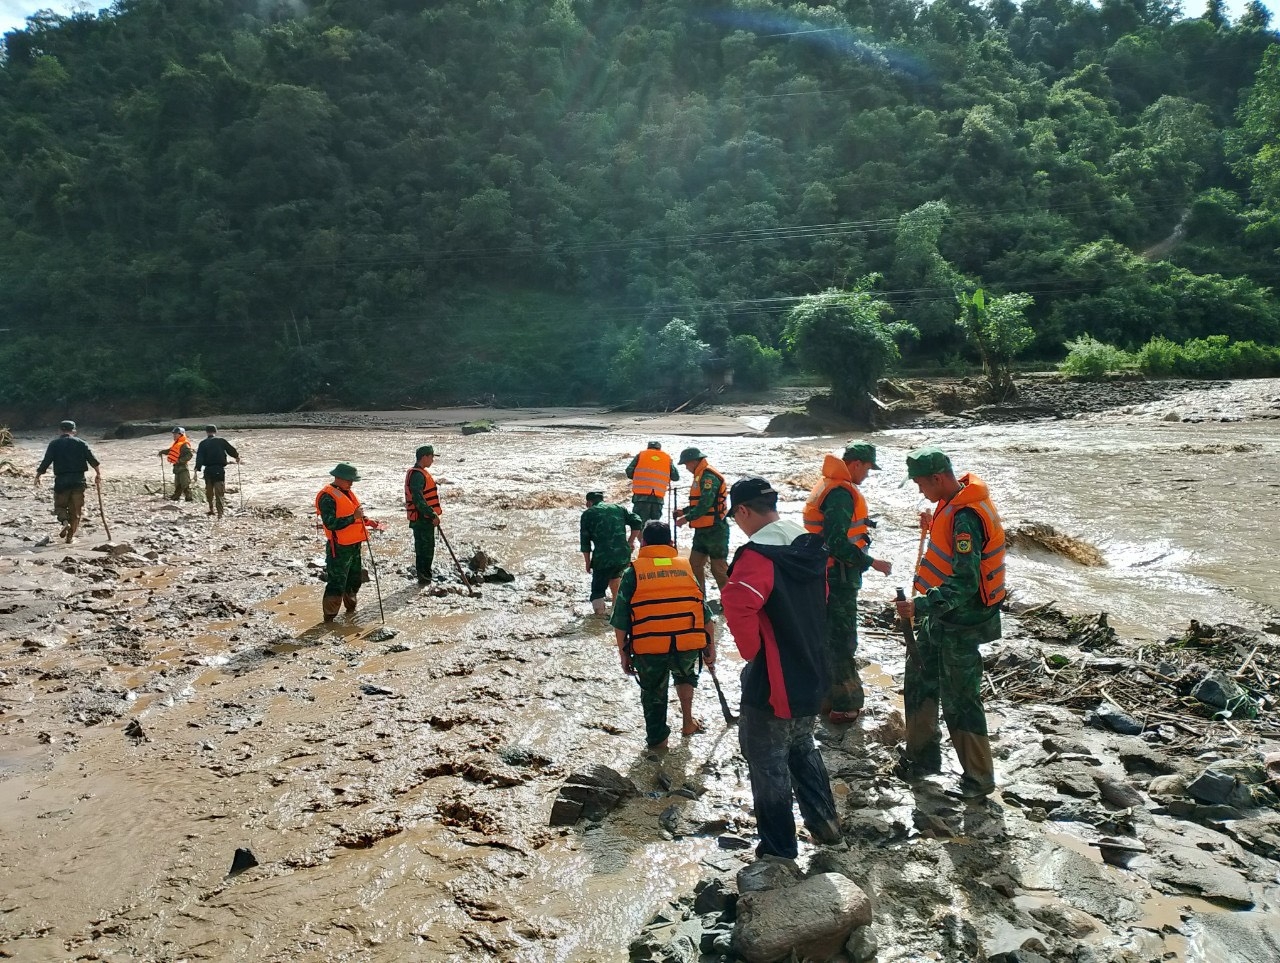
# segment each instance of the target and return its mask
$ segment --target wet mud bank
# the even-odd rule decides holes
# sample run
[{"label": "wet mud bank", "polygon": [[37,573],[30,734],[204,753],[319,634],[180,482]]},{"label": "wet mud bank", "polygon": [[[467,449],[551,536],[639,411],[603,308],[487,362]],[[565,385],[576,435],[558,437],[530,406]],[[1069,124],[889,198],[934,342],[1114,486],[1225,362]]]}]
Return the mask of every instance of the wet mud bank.
[{"label": "wet mud bank", "polygon": [[[401,423],[336,428],[223,430],[243,453],[244,508],[218,523],[200,505],[160,500],[154,443],[142,438],[93,443],[104,465],[112,547],[93,512],[75,545],[58,543],[48,494],[21,477],[0,478],[0,952],[19,959],[610,960],[672,958],[677,946],[712,959],[733,951],[740,870],[750,867],[753,824],[745,765],[705,678],[695,704],[708,729],[655,758],[645,752],[637,689],[618,669],[610,629],[590,618],[576,535],[582,492],[603,485],[610,500],[626,496],[622,467],[652,434],[670,451],[693,435],[726,475],[766,474],[781,491],[784,514],[797,516],[822,456],[847,438],[759,438],[761,412],[729,409],[679,421],[619,421],[575,411],[525,415],[531,423],[473,436]],[[890,774],[901,730],[902,648],[883,608],[900,576],[868,579],[861,650],[871,707],[855,725],[818,727],[845,826],[838,846],[803,845],[796,875],[841,874],[866,892],[873,918],[845,941],[847,959],[1273,960],[1277,953],[1276,701],[1275,534],[1240,510],[1270,499],[1280,433],[1264,415],[1280,392],[1274,382],[1186,392],[1178,401],[1186,421],[1165,421],[1165,400],[1058,423],[877,432],[885,472],[867,485],[880,548],[901,573],[914,559],[916,496],[896,486],[903,452],[930,440],[987,477],[1010,526],[1046,524],[1098,547],[1104,565],[1084,565],[1032,543],[1010,559],[1016,596],[1003,641],[988,648],[988,695],[1001,791],[985,803],[964,806],[943,793],[954,773],[908,785]],[[386,627],[370,583],[355,615],[321,627],[312,498],[337,460],[358,465],[364,502],[392,528],[375,542]],[[405,465],[422,442],[434,442],[447,532],[461,557],[479,547],[516,578],[469,595],[441,551],[435,585],[422,592],[407,575],[412,547],[398,507]],[[633,787],[569,824],[551,825],[558,797],[603,765]],[[1202,519],[1167,510],[1150,488],[1196,500]],[[736,707],[738,659],[723,646],[721,680]],[[20,438],[15,463],[33,469],[45,439]],[[250,849],[257,864],[231,874],[237,849]]]}]

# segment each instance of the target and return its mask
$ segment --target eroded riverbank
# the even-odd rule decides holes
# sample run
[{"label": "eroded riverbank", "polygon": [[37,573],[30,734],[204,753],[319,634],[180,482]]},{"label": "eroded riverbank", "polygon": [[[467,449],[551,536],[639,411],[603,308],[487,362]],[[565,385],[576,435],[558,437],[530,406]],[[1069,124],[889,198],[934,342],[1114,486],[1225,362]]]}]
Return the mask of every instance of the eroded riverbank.
[{"label": "eroded riverbank", "polygon": [[[154,438],[93,443],[107,474],[108,514],[121,555],[93,551],[103,539],[95,519],[78,546],[34,544],[57,529],[27,478],[0,481],[0,949],[22,959],[626,959],[629,941],[664,902],[690,894],[700,877],[732,874],[744,859],[716,839],[751,836],[750,797],[734,731],[722,727],[709,684],[697,696],[709,731],[678,746],[659,764],[645,757],[637,692],[617,670],[609,631],[588,617],[575,533],[582,491],[605,481],[610,497],[624,497],[623,465],[652,432],[671,450],[693,436],[725,474],[765,473],[781,488],[786,513],[796,515],[829,440],[705,437],[697,420],[618,425],[549,412],[550,422],[482,436],[410,429],[227,432],[244,454],[245,510],[215,525],[197,504],[175,506],[145,493],[158,485]],[[901,651],[891,632],[868,625],[861,654],[871,662],[872,710],[857,726],[822,731],[846,822],[849,848],[820,854],[874,894],[881,960],[980,959],[1037,938],[1051,959],[1214,959],[1219,946],[1262,945],[1278,899],[1265,810],[1253,810],[1229,833],[1171,814],[1146,785],[1156,774],[1134,763],[1137,742],[1176,768],[1277,748],[1269,716],[1231,728],[1204,720],[1166,745],[1082,728],[1082,707],[992,698],[1001,782],[1018,789],[985,807],[958,808],[932,786],[908,787],[885,774],[899,726]],[[1275,498],[1276,423],[1252,417],[1280,394],[1275,383],[1253,382],[1180,398],[1176,423],[1164,402],[1049,424],[886,432],[876,437],[887,471],[867,485],[882,549],[903,570],[914,556],[915,495],[896,487],[904,451],[929,439],[986,476],[1009,523],[1044,521],[1100,545],[1108,566],[1083,570],[1052,556],[1019,555],[1012,577],[1023,605],[1054,599],[1069,614],[1108,610],[1122,646],[1155,645],[1194,619],[1259,628],[1275,621],[1276,537],[1253,509]],[[362,498],[393,527],[376,545],[391,638],[374,642],[378,608],[369,585],[357,619],[319,631],[318,541],[307,509],[327,470],[340,458],[360,466]],[[433,596],[404,577],[411,544],[396,507],[407,452],[431,440],[454,547],[480,545],[517,577],[472,599],[454,582]],[[600,823],[553,830],[547,814],[568,775],[599,762],[632,778],[642,792]],[[1105,863],[1094,841],[1129,828],[1149,849],[1126,870]],[[707,420],[710,436],[752,432],[757,414],[725,412]],[[1144,794],[1129,816],[1105,797],[1095,772]],[[992,657],[1037,644],[1014,618]],[[227,879],[235,848],[251,847],[261,865]],[[870,578],[867,612],[903,578]],[[735,658],[727,655],[722,678],[736,704]],[[34,466],[44,441],[26,439],[23,458]],[[1081,819],[1039,819],[1062,811],[1071,797]],[[1220,892],[1192,888],[1212,875]],[[1095,955],[1064,956],[1070,943]]]}]

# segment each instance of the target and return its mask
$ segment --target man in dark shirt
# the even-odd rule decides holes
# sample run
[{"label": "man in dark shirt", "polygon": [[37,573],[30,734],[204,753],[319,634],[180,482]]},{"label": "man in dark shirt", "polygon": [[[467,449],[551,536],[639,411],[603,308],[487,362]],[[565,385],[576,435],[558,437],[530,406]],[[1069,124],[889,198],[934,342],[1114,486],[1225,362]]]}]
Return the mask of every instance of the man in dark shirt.
[{"label": "man in dark shirt", "polygon": [[225,506],[225,471],[228,455],[240,465],[240,458],[236,449],[224,439],[216,435],[217,426],[209,423],[206,427],[207,436],[197,447],[195,462],[195,472],[197,476],[204,469],[205,492],[208,505],[208,515],[212,516],[216,513],[219,518],[223,517]]},{"label": "man in dark shirt", "polygon": [[76,435],[76,423],[68,420],[60,423],[61,436],[51,441],[35,475],[35,483],[39,487],[41,477],[52,465],[54,472],[54,507],[57,518],[63,525],[59,535],[68,544],[72,543],[81,520],[86,486],[85,473],[90,466],[95,469],[95,486],[101,487],[100,464],[85,442]]}]

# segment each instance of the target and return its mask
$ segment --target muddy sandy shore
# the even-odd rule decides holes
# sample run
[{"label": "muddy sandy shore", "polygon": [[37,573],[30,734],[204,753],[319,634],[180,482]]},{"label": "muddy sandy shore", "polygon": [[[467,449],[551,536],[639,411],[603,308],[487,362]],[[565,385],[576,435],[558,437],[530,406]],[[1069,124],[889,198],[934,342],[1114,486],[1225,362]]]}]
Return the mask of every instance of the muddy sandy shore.
[{"label": "muddy sandy shore", "polygon": [[[699,687],[698,711],[709,728],[656,760],[645,754],[636,689],[617,669],[609,630],[588,616],[575,532],[581,492],[605,480],[610,498],[624,497],[621,467],[651,433],[673,448],[684,434],[700,437],[729,475],[769,467],[795,513],[829,439],[720,438],[759,430],[764,409],[662,419],[587,412],[494,413],[504,431],[468,437],[420,430],[421,413],[378,425],[365,412],[316,429],[225,430],[245,454],[245,507],[218,523],[197,503],[175,505],[147,492],[160,484],[155,437],[93,443],[105,465],[113,551],[94,516],[76,546],[58,544],[47,491],[33,491],[29,477],[0,477],[0,953],[22,960],[390,960],[409,959],[622,960],[647,922],[670,901],[687,908],[699,880],[732,877],[750,857],[735,841],[752,839],[749,790],[734,731],[721,725],[711,686]],[[840,848],[803,847],[802,867],[846,872],[875,899],[879,960],[1050,959],[1054,960],[1277,959],[1280,841],[1265,762],[1280,746],[1275,704],[1262,699],[1275,646],[1265,605],[1189,594],[1208,624],[1226,615],[1251,623],[1221,646],[1160,648],[1164,624],[1137,642],[1128,631],[1093,652],[1072,634],[1013,616],[990,657],[1000,796],[967,808],[941,794],[946,778],[911,787],[888,774],[900,728],[901,645],[876,615],[891,581],[869,583],[862,649],[871,710],[853,727],[819,727],[847,830]],[[1161,442],[1140,460],[1151,472],[1179,464],[1190,445],[1242,486],[1280,450],[1268,421],[1276,385],[1183,392],[1175,425],[1165,397],[1090,416],[1080,438],[1123,428]],[[364,498],[393,528],[375,543],[387,630],[368,585],[357,616],[326,630],[319,622],[318,539],[308,510],[316,489],[339,458],[361,466]],[[461,555],[479,546],[517,577],[472,598],[454,577],[423,593],[405,574],[411,547],[396,506],[405,453],[426,439],[447,445],[439,463],[448,534]],[[1259,718],[1212,721],[1171,684],[1221,664],[1233,671],[1257,648]],[[564,780],[595,763],[633,779],[639,792],[601,821],[551,828],[548,814]],[[891,558],[909,565],[913,500],[887,484],[870,490]],[[1084,726],[1104,672],[1116,673],[1106,692],[1137,717],[1146,738]],[[1059,598],[1080,574],[1028,556],[1023,605]],[[1187,794],[1187,786],[1213,764],[1231,764],[1233,795],[1211,804]],[[1002,458],[1025,461],[1027,450],[1080,449],[1075,435],[1027,441],[1001,435]],[[1104,837],[1138,841],[1126,868],[1104,861]],[[1170,721],[1144,714],[1143,689],[1166,686]],[[1198,497],[1225,512],[1244,491],[1224,482]],[[27,436],[9,459],[33,469],[45,440]],[[908,432],[876,439],[892,459],[924,437]],[[998,436],[951,437],[976,460]],[[236,848],[251,849],[259,865],[228,877]],[[1014,483],[1036,496],[1033,480],[999,473],[1017,515]],[[736,659],[726,653],[721,677],[736,705]],[[1133,571],[1149,581],[1165,561]]]}]

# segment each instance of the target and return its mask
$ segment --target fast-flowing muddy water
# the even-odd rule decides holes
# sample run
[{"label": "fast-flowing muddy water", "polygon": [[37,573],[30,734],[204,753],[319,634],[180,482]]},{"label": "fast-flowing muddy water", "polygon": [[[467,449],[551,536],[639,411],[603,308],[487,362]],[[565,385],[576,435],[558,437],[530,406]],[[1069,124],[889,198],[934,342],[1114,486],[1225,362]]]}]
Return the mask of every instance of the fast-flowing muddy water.
[{"label": "fast-flowing muddy water", "polygon": [[[619,671],[610,629],[590,617],[576,531],[584,491],[601,486],[619,502],[629,490],[621,469],[651,436],[672,452],[696,442],[728,478],[761,473],[781,491],[784,514],[797,518],[824,451],[840,450],[847,438],[761,438],[761,414],[637,418],[583,412],[510,415],[495,433],[465,436],[411,412],[379,419],[377,428],[223,430],[241,450],[244,509],[217,523],[197,504],[161,500],[160,437],[92,442],[106,473],[107,516],[122,555],[93,551],[106,538],[93,516],[74,547],[58,543],[48,495],[20,477],[0,481],[0,954],[23,959],[401,960],[414,959],[625,960],[629,940],[666,900],[688,892],[707,871],[731,872],[743,858],[715,847],[718,830],[751,837],[750,796],[734,730],[723,727],[709,680],[698,690],[697,711],[708,728],[657,760],[645,753],[637,690]],[[1198,621],[1274,625],[1280,546],[1272,515],[1280,480],[1280,383],[1248,382],[1143,407],[1058,421],[876,434],[882,468],[863,488],[877,518],[876,553],[895,562],[893,578],[868,574],[863,599],[873,609],[908,581],[917,541],[915,486],[899,487],[905,451],[928,441],[987,479],[1009,526],[1040,521],[1098,545],[1109,564],[1085,569],[1051,555],[1018,554],[1009,565],[1020,602],[1056,601],[1065,612],[1106,611],[1125,639],[1160,639]],[[391,524],[373,543],[390,640],[370,640],[381,619],[373,583],[363,589],[358,615],[321,628],[312,498],[337,460],[357,464],[367,513]],[[461,557],[480,546],[516,578],[470,597],[456,579],[424,593],[406,575],[412,544],[400,505],[403,474],[416,445],[434,442],[447,537]],[[891,742],[903,661],[892,634],[867,630],[860,651],[873,692],[870,713],[850,734],[825,733],[843,806],[911,822],[911,792],[861,786],[858,754]],[[1110,885],[1131,890],[1134,951],[1213,960],[1217,945],[1195,926],[1160,934],[1165,922],[1220,909],[1116,877]],[[597,825],[549,828],[550,806],[563,779],[598,762],[633,778],[643,792]],[[1000,827],[1012,860],[1047,896],[1075,887],[1080,875],[1122,872],[1076,853],[1059,875],[1049,854],[1076,851],[1026,822],[1017,832]],[[917,930],[900,920],[880,959],[965,959],[970,950],[934,939],[928,913]],[[992,704],[1006,761],[1028,736],[1015,708]],[[963,859],[923,868],[898,858],[893,878],[908,881],[965,872]],[[13,461],[33,469],[46,439],[24,438]],[[721,676],[735,705],[737,657],[724,645]],[[1275,886],[1253,876],[1255,907],[1275,910]],[[250,848],[260,865],[228,877],[236,848]],[[676,800],[682,825],[717,829],[673,834],[667,812]],[[904,891],[881,886],[882,901],[910,902]],[[442,542],[436,573],[453,568]],[[1195,422],[1164,420],[1171,409]]]}]

